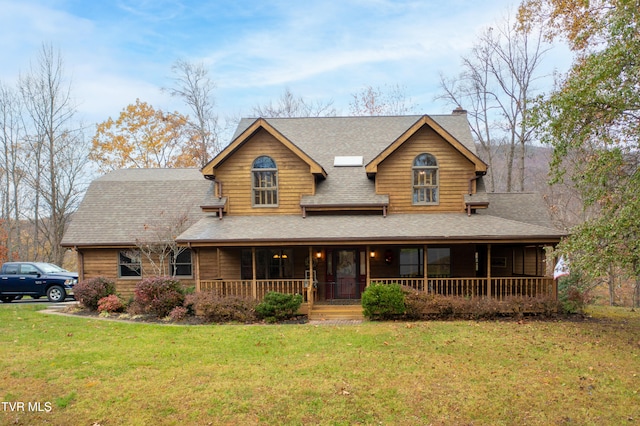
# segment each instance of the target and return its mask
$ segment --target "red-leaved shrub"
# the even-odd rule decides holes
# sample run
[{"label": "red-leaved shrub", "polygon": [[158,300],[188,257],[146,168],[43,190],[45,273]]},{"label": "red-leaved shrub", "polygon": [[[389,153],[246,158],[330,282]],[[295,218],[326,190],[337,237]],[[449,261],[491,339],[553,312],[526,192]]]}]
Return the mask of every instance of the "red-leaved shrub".
[{"label": "red-leaved shrub", "polygon": [[256,321],[256,310],[257,301],[250,299],[233,296],[222,297],[212,292],[198,292],[187,296],[185,306],[193,312],[197,316],[203,319],[207,322],[223,323],[224,322],[239,322],[246,323]]},{"label": "red-leaved shrub", "polygon": [[114,294],[101,298],[98,302],[98,308],[97,308],[100,313],[105,312],[112,313],[117,312],[121,312],[124,310],[125,304],[119,296]]},{"label": "red-leaved shrub", "polygon": [[114,281],[103,277],[98,277],[85,280],[80,282],[74,286],[74,293],[75,299],[88,309],[93,310],[97,310],[99,300],[105,297],[116,293],[116,289]]},{"label": "red-leaved shrub", "polygon": [[169,277],[152,277],[141,280],[136,286],[134,293],[134,301],[138,308],[142,310],[143,312],[161,317],[166,317],[174,308],[183,304],[185,297],[185,291],[180,281]]}]

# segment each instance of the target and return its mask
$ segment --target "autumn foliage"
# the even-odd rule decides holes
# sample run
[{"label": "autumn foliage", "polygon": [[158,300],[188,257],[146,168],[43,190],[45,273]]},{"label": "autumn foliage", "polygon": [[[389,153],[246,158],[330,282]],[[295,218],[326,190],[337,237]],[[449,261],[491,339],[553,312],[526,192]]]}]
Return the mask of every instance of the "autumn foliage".
[{"label": "autumn foliage", "polygon": [[168,113],[155,109],[150,105],[137,99],[135,104],[127,106],[120,114],[116,121],[110,118],[97,126],[97,130],[92,142],[92,146],[89,156],[90,160],[95,161],[102,172],[106,172],[124,168],[152,168],[175,167],[191,167],[198,166],[198,161],[195,155],[196,136],[189,125],[188,118],[176,112]]}]

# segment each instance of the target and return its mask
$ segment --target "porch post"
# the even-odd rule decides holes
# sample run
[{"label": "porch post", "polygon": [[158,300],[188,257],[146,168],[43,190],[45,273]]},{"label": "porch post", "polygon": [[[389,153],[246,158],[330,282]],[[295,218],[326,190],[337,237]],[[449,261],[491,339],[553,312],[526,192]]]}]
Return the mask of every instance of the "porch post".
[{"label": "porch post", "polygon": [[256,260],[256,251],[255,247],[252,247],[252,297],[254,300],[257,299],[257,279]]},{"label": "porch post", "polygon": [[423,250],[423,291],[427,292],[429,290],[428,285],[428,245],[424,243]]},{"label": "porch post", "polygon": [[366,262],[366,281],[365,288],[369,287],[371,278],[370,271],[370,261],[371,255],[370,257],[371,250],[371,246],[367,244],[366,249],[366,256],[365,254]]},{"label": "porch post", "polygon": [[196,252],[195,253],[195,267],[193,273],[195,281],[196,287],[196,292],[200,292],[201,290],[200,277],[200,249],[196,249],[192,251]]},{"label": "porch post", "polygon": [[314,276],[313,271],[314,273],[313,264],[313,247],[309,246],[308,256],[309,262],[309,272],[308,277],[309,277],[307,285],[307,301],[309,306],[309,310],[313,307],[313,294]]},{"label": "porch post", "polygon": [[487,297],[491,298],[492,297],[491,286],[491,244],[487,244]]}]

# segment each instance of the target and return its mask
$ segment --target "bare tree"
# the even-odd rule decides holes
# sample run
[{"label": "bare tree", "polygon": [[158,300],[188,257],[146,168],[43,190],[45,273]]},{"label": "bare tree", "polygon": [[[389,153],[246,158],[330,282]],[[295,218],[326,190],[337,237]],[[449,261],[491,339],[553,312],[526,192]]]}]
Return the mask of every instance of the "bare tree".
[{"label": "bare tree", "polygon": [[389,87],[385,85],[385,89],[378,87],[366,86],[362,91],[352,94],[352,100],[350,103],[350,114],[357,116],[376,116],[405,115],[415,112],[416,106],[406,95],[406,88],[397,84]]},{"label": "bare tree", "polygon": [[24,137],[24,126],[22,120],[22,104],[21,99],[15,91],[8,87],[0,84],[0,180],[2,184],[1,192],[2,218],[6,231],[6,244],[9,257],[13,255],[19,258],[24,258],[26,254],[22,244],[20,244],[21,232],[21,198],[23,194],[23,184],[25,172],[21,164],[21,160],[25,154],[22,149],[21,142]]},{"label": "bare tree", "polygon": [[[50,46],[43,45],[36,62],[27,75],[21,76],[19,85],[28,118],[26,143],[30,151],[26,157],[29,163],[28,169],[33,171],[28,180],[34,192],[33,218],[35,229],[34,242],[36,246],[35,257],[61,264],[65,255],[60,245],[71,212],[75,210],[80,197],[82,169],[85,162],[86,145],[80,127],[74,127],[73,119],[76,111],[72,103],[70,92],[70,84],[66,83],[61,55]],[[46,244],[42,244],[40,233],[42,231]]]},{"label": "bare tree", "polygon": [[218,124],[218,118],[214,111],[215,101],[213,94],[215,87],[214,81],[210,79],[208,71],[202,63],[198,64],[191,63],[184,60],[177,60],[172,67],[174,87],[163,89],[173,96],[181,98],[189,107],[194,117],[189,123],[197,136],[198,144],[197,154],[198,158],[198,163],[202,166],[206,165],[208,161],[220,151]]},{"label": "bare tree", "polygon": [[285,88],[283,93],[275,104],[271,100],[268,104],[262,105],[257,105],[253,107],[253,113],[256,117],[271,118],[298,117],[310,117],[333,116],[337,115],[337,111],[333,106],[333,101],[324,102],[320,101],[312,102],[306,101],[300,96],[295,96],[289,88]]},{"label": "bare tree", "polygon": [[192,222],[187,212],[179,214],[172,215],[162,210],[151,222],[144,224],[143,236],[135,239],[137,248],[148,262],[152,270],[152,274],[160,276],[175,276],[176,272],[176,260],[181,253],[185,251],[188,247],[180,246],[174,241],[178,235],[185,231]]},{"label": "bare tree", "polygon": [[[534,93],[533,83],[540,77],[538,70],[544,55],[550,49],[543,42],[541,33],[518,31],[508,17],[502,25],[496,28],[489,28],[482,33],[469,56],[462,59],[463,70],[457,78],[449,79],[441,77],[441,87],[444,93],[441,98],[468,110],[472,119],[471,124],[475,136],[487,155],[488,163],[492,167],[494,142],[501,139],[507,142],[504,151],[507,166],[506,189],[509,192],[513,190],[525,191],[525,152],[526,145],[533,142],[533,127],[528,123],[529,105]],[[517,179],[513,177],[516,149],[518,154],[517,171]],[[496,189],[495,180],[492,176],[490,185],[492,190]]]}]

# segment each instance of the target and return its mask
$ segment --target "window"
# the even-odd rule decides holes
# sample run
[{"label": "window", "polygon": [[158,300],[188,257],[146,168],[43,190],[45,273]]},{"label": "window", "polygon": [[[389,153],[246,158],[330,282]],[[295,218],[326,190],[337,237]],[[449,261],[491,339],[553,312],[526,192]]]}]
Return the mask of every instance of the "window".
[{"label": "window", "polygon": [[[293,278],[293,249],[256,249],[256,279],[289,279]],[[246,249],[242,251],[242,263],[241,267],[242,279],[253,279],[252,266],[252,258],[250,249]]]},{"label": "window", "polygon": [[423,277],[423,249],[417,248],[404,248],[400,250],[400,277]]},{"label": "window", "polygon": [[253,162],[252,171],[253,206],[277,206],[278,202],[277,167],[273,159],[267,156],[260,156]]},{"label": "window", "polygon": [[176,256],[175,253],[172,253],[171,258],[171,272],[172,276],[192,276],[192,251],[189,249],[182,249]]},{"label": "window", "polygon": [[118,269],[119,277],[139,277],[142,275],[141,260],[141,255],[139,250],[132,249],[128,250],[122,250],[119,252]]},{"label": "window", "polygon": [[412,171],[413,173],[413,204],[422,205],[432,205],[438,203],[438,167],[436,159],[432,154],[424,153],[417,156],[414,160]]},{"label": "window", "polygon": [[435,278],[446,278],[451,277],[451,263],[450,248],[428,248],[428,260],[427,258],[428,265],[427,269],[428,273],[428,277]]}]

